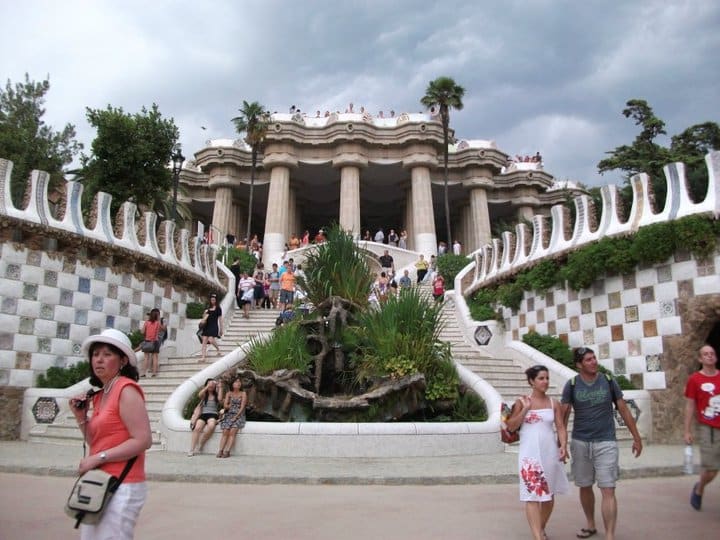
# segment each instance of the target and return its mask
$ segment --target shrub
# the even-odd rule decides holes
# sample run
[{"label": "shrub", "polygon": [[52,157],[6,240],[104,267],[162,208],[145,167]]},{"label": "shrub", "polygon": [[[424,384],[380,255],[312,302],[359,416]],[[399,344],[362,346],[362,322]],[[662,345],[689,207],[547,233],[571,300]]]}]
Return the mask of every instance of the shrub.
[{"label": "shrub", "polygon": [[127,334],[129,339],[130,339],[132,348],[135,349],[144,339],[144,334],[141,329],[137,329]]},{"label": "shrub", "polygon": [[249,368],[261,375],[269,375],[280,369],[297,370],[306,375],[309,371],[311,357],[306,345],[305,333],[296,319],[275,329],[270,337],[264,338],[256,337],[251,339],[251,348],[247,356]]},{"label": "shrub", "polygon": [[482,422],[486,421],[488,417],[486,404],[483,399],[474,392],[466,388],[461,388],[460,394],[454,405],[451,417],[452,421],[477,422]]},{"label": "shrub", "polygon": [[528,288],[541,293],[552,287],[559,282],[561,278],[560,273],[560,269],[557,262],[553,260],[546,260],[541,262],[529,270],[526,275]]},{"label": "shrub", "polygon": [[46,374],[39,374],[37,381],[37,387],[46,388],[67,388],[89,377],[90,375],[90,363],[87,361],[81,361],[70,366],[64,367],[52,367],[47,370]]},{"label": "shrub", "polygon": [[[245,250],[239,249],[232,246],[224,246],[218,251],[217,260],[224,260],[227,262],[227,266],[231,265],[236,258],[240,260],[240,272],[246,272],[251,275],[252,275],[258,261],[252,254]],[[225,253],[227,250],[227,258],[225,258]]]},{"label": "shrub", "polygon": [[445,281],[445,286],[448,290],[454,288],[454,280],[457,275],[464,267],[468,265],[471,261],[467,256],[450,254],[443,254],[437,258],[437,267],[438,271],[443,277]]},{"label": "shrub", "polygon": [[189,319],[199,319],[203,317],[203,313],[206,308],[205,304],[200,302],[189,302],[186,307],[186,317]]},{"label": "shrub", "polygon": [[663,222],[640,228],[636,233],[633,239],[632,251],[639,262],[649,264],[662,263],[671,257],[676,249],[674,227],[672,222]]},{"label": "shrub", "polygon": [[495,319],[499,316],[495,308],[496,298],[495,290],[491,288],[478,290],[469,300],[468,305],[472,318],[479,321]]},{"label": "shrub", "polygon": [[699,258],[708,258],[714,251],[717,244],[717,239],[713,229],[713,225],[708,219],[701,216],[688,216],[675,222],[675,233],[677,246],[688,250]]}]

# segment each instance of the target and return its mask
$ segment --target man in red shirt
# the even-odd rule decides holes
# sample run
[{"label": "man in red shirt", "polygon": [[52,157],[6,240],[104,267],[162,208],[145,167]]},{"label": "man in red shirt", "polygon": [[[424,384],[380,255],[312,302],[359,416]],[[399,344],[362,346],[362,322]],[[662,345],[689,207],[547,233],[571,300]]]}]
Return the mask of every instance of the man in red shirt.
[{"label": "man in red shirt", "polygon": [[694,440],[692,429],[693,417],[698,421],[698,441],[700,445],[701,457],[701,471],[699,481],[695,484],[691,493],[690,504],[696,510],[701,511],[702,498],[705,486],[714,479],[720,467],[720,372],[717,365],[717,355],[713,347],[705,344],[699,351],[699,361],[702,368],[690,376],[686,385],[685,393],[686,401],[684,425],[685,429],[684,438],[686,444],[692,444]]}]

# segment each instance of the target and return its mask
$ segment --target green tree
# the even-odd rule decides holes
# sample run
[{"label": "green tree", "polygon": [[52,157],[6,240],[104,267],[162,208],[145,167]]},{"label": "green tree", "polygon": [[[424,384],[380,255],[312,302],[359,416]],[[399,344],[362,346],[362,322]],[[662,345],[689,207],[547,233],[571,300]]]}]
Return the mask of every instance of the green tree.
[{"label": "green tree", "polygon": [[[167,204],[161,202],[168,198],[172,185],[172,173],[168,166],[172,152],[179,137],[179,132],[173,119],[164,119],[155,103],[150,110],[143,107],[140,113],[130,114],[121,108],[87,109],[87,120],[98,132],[91,146],[92,156],[83,156],[82,172],[89,198],[101,190],[113,196],[112,211],[116,211],[123,202],[130,200],[141,206],[146,206],[150,209],[167,208]],[[169,213],[165,218],[170,219]]]},{"label": "green tree", "polygon": [[720,148],[720,128],[717,123],[709,122],[689,127],[679,135],[673,136],[669,148],[660,145],[654,141],[659,135],[666,135],[665,123],[655,115],[652,108],[645,100],[633,99],[626,103],[623,115],[634,120],[636,125],[641,126],[641,131],[631,145],[622,145],[606,153],[610,156],[598,162],[598,171],[602,174],[608,171],[619,169],[624,172],[625,184],[622,190],[622,195],[628,209],[633,196],[629,178],[638,173],[645,172],[650,176],[655,197],[657,209],[664,207],[666,196],[666,182],[663,171],[664,165],[677,161],[687,163],[691,194],[695,200],[702,199],[707,188],[707,171],[704,165],[704,155],[710,150]]},{"label": "green tree", "polygon": [[449,141],[449,131],[450,109],[462,110],[463,106],[462,99],[466,90],[451,78],[446,76],[441,76],[434,80],[429,82],[425,95],[420,100],[423,105],[427,107],[438,107],[443,129],[444,153],[444,202],[446,222],[446,230],[448,246],[452,243],[448,194],[448,163]]},{"label": "green tree", "polygon": [[269,119],[269,112],[257,101],[250,103],[243,101],[243,106],[239,110],[241,114],[232,119],[238,133],[245,134],[244,140],[251,148],[251,178],[248,207],[248,217],[246,235],[246,239],[247,249],[250,250],[250,245],[253,205],[253,197],[257,159],[258,153],[261,149],[267,132]]},{"label": "green tree", "polygon": [[76,132],[73,124],[68,124],[60,131],[55,131],[43,121],[45,96],[51,87],[48,78],[40,82],[31,81],[27,73],[24,82],[13,85],[9,79],[4,90],[0,89],[0,156],[13,161],[14,169],[11,186],[13,202],[16,206],[20,204],[30,172],[34,169],[44,170],[50,174],[51,186],[54,187],[64,181],[63,167],[71,163],[74,157],[82,148],[82,144],[75,141]]}]

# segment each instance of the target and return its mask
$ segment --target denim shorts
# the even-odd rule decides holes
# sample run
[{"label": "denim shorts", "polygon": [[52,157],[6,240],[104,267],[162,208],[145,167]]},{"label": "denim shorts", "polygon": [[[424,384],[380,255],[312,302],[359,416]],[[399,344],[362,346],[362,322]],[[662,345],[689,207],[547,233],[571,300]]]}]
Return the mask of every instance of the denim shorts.
[{"label": "denim shorts", "polygon": [[619,453],[617,441],[608,441],[586,442],[572,439],[570,447],[572,460],[571,469],[574,479],[575,485],[579,487],[588,487],[596,483],[601,488],[614,488],[619,475]]}]

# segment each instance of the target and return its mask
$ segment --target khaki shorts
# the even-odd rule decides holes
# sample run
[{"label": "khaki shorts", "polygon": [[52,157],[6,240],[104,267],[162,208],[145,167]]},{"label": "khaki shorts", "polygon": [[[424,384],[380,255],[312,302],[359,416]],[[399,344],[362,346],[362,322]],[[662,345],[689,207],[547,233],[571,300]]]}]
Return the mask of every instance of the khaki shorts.
[{"label": "khaki shorts", "polygon": [[716,429],[706,424],[699,424],[697,428],[698,440],[700,447],[701,467],[705,470],[720,470],[720,429]]},{"label": "khaki shorts", "polygon": [[588,487],[597,482],[599,488],[614,488],[619,475],[619,453],[617,441],[608,441],[586,442],[572,439],[570,447],[571,457],[572,458],[571,469],[574,479],[575,485],[579,487]]}]

